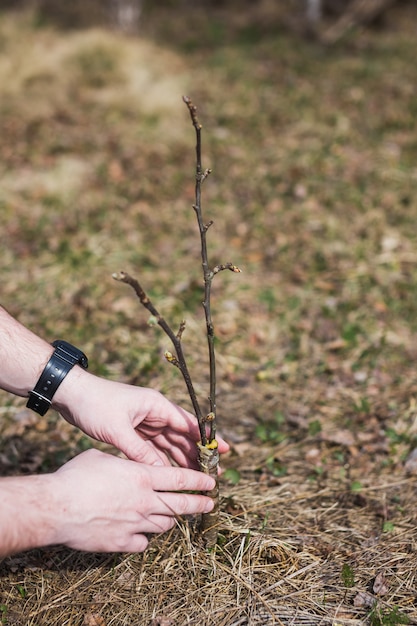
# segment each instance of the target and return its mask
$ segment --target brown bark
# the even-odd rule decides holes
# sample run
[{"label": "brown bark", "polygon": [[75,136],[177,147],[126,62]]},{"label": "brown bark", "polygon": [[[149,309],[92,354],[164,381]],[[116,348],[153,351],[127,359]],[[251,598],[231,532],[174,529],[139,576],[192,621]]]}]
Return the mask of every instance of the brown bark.
[{"label": "brown bark", "polygon": [[201,519],[200,530],[206,547],[210,549],[216,545],[217,541],[219,514],[219,490],[218,475],[219,455],[217,443],[214,439],[211,443],[204,446],[200,443],[198,444],[198,460],[201,471],[215,478],[216,484],[214,488],[205,494],[214,499],[214,506],[211,512],[203,514]]}]

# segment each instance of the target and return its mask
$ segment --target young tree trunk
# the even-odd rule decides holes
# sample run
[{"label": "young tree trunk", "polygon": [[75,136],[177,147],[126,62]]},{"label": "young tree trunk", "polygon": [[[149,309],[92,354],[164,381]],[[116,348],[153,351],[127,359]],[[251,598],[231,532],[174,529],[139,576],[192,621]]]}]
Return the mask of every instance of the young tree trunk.
[{"label": "young tree trunk", "polygon": [[222,271],[227,270],[237,273],[241,270],[236,266],[229,262],[210,268],[208,258],[206,234],[213,222],[204,223],[201,204],[201,186],[210,173],[210,168],[203,171],[201,163],[201,125],[197,119],[196,108],[190,99],[184,95],[183,102],[187,105],[196,134],[196,151],[195,202],[193,206],[197,219],[200,236],[202,265],[204,284],[204,297],[203,306],[205,315],[209,358],[210,374],[209,413],[204,414],[200,406],[188,368],[182,346],[182,336],[185,329],[185,321],[181,322],[178,332],[176,334],[156,308],[138,281],[125,272],[113,274],[114,278],[131,286],[142,304],[153,316],[159,325],[170,339],[176,354],[166,351],[165,356],[168,362],[177,367],[183,376],[193,407],[199,428],[200,440],[197,444],[198,452],[198,460],[201,471],[213,477],[216,482],[214,489],[206,493],[214,500],[214,507],[210,513],[203,514],[200,528],[206,548],[213,548],[217,542],[217,538],[219,514],[219,490],[218,475],[219,457],[218,444],[216,440],[216,375],[214,341],[214,328],[211,316],[211,289],[213,278]]},{"label": "young tree trunk", "polygon": [[198,460],[201,471],[211,476],[216,480],[216,484],[213,490],[207,492],[207,495],[212,498],[214,502],[214,506],[211,512],[202,515],[200,529],[205,545],[209,549],[214,547],[217,542],[218,527],[220,506],[219,503],[219,490],[218,475],[219,455],[215,439],[214,442],[205,446],[198,444]]}]

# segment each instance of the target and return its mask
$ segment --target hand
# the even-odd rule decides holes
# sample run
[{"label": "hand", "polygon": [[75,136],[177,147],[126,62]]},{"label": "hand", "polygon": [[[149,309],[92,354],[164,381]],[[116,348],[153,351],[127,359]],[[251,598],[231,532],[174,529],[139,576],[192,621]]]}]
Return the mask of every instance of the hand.
[{"label": "hand", "polygon": [[207,490],[214,487],[214,480],[201,472],[175,467],[153,467],[118,458],[95,450],[89,450],[72,459],[53,474],[49,475],[53,483],[51,514],[56,516],[53,526],[57,532],[48,542],[64,544],[75,549],[104,552],[141,552],[147,547],[148,541],[144,534],[165,532],[174,526],[176,516],[208,512],[213,506],[212,500],[205,496],[177,492]]},{"label": "hand", "polygon": [[[95,439],[111,444],[120,450],[130,459],[150,465],[170,465],[170,458],[180,466],[198,469],[196,443],[200,438],[197,420],[193,415],[172,403],[157,391],[111,381],[91,375],[77,366],[66,378],[57,392],[55,406],[67,420]],[[228,452],[229,446],[223,439],[218,437],[219,453]]]}]

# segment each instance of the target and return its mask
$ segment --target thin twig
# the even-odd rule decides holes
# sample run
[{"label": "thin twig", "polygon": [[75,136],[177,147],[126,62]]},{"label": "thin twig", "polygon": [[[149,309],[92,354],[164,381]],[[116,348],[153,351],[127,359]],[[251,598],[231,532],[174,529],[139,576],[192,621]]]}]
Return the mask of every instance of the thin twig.
[{"label": "thin twig", "polygon": [[211,285],[214,273],[210,271],[208,260],[207,244],[206,235],[208,228],[212,225],[212,221],[207,224],[203,221],[201,197],[201,185],[211,170],[205,170],[203,173],[201,158],[201,125],[197,117],[197,109],[189,97],[184,96],[183,99],[189,110],[192,122],[196,132],[196,166],[195,203],[193,207],[196,214],[200,234],[201,248],[201,255],[204,283],[204,297],[203,306],[205,315],[209,357],[210,384],[209,399],[210,427],[209,442],[214,441],[216,434],[216,366],[214,344],[214,328],[211,315]]},{"label": "thin twig", "polygon": [[182,374],[188,391],[199,426],[200,435],[202,444],[206,446],[207,440],[204,421],[205,422],[194,388],[183,351],[181,340],[183,332],[185,328],[185,321],[182,322],[176,335],[169,325],[156,308],[138,281],[126,272],[121,272],[113,274],[114,279],[127,284],[131,286],[142,304],[155,318],[158,324],[170,339],[174,347],[176,354],[176,358],[168,352],[164,353],[167,360],[178,367]]}]

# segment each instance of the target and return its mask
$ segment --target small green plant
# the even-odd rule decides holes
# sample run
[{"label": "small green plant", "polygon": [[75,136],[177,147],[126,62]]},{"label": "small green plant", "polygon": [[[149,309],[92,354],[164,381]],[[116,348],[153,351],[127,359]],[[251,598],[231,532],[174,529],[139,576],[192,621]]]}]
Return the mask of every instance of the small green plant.
[{"label": "small green plant", "polygon": [[279,443],[284,440],[285,436],[281,431],[281,427],[285,420],[284,416],[281,412],[277,412],[272,420],[263,421],[256,426],[255,433],[258,438],[264,443]]},{"label": "small green plant", "polygon": [[23,585],[19,584],[17,584],[16,587],[19,594],[22,599],[26,598],[26,590]]},{"label": "small green plant", "polygon": [[385,429],[385,435],[389,441],[392,445],[404,443],[409,444],[411,439],[408,433],[398,433],[393,427],[389,427]]},{"label": "small green plant", "polygon": [[232,484],[235,485],[239,483],[241,478],[241,474],[240,473],[237,469],[233,468],[227,468],[223,474],[223,478],[228,481]]},{"label": "small green plant", "polygon": [[308,480],[311,482],[319,481],[322,478],[326,471],[324,466],[322,465],[318,465],[313,468],[311,472],[308,476]]},{"label": "small green plant", "polygon": [[312,420],[308,425],[308,432],[310,436],[315,436],[319,434],[321,432],[322,428],[321,424],[319,420]]},{"label": "small green plant", "polygon": [[383,525],[383,532],[387,533],[392,532],[395,528],[395,527],[394,523],[389,521],[385,521]]},{"label": "small green plant", "polygon": [[275,456],[270,456],[266,461],[266,465],[267,469],[271,472],[273,476],[278,477],[279,477],[283,476],[287,474],[287,467],[282,464]]},{"label": "small green plant", "polygon": [[370,404],[368,399],[366,398],[361,398],[358,402],[354,404],[354,410],[358,413],[366,413],[366,414],[370,412]]},{"label": "small green plant", "polygon": [[352,482],[350,486],[350,490],[354,493],[358,493],[363,489],[363,485],[360,481],[356,480]]},{"label": "small green plant", "polygon": [[357,324],[347,323],[344,327],[342,331],[342,337],[348,344],[353,346],[357,345],[358,338],[362,331],[361,327]]},{"label": "small green plant", "polygon": [[271,287],[267,287],[262,290],[259,295],[259,301],[266,306],[269,313],[271,313],[275,311],[277,303],[277,297],[276,290]]},{"label": "small green plant", "polygon": [[349,588],[350,588],[354,587],[355,583],[355,579],[354,572],[353,568],[348,564],[344,563],[342,567],[341,576],[344,587]]},{"label": "small green plant", "polygon": [[270,515],[269,511],[267,512],[266,512],[262,520],[260,528],[261,531],[266,529]]},{"label": "small green plant", "polygon": [[387,611],[383,611],[379,605],[375,604],[369,616],[369,620],[370,626],[398,626],[411,623],[407,615],[401,614],[397,606]]}]

